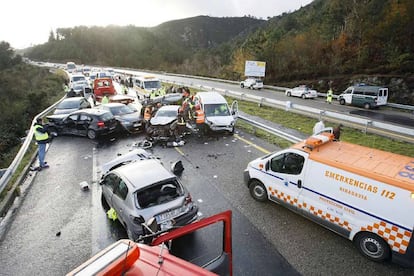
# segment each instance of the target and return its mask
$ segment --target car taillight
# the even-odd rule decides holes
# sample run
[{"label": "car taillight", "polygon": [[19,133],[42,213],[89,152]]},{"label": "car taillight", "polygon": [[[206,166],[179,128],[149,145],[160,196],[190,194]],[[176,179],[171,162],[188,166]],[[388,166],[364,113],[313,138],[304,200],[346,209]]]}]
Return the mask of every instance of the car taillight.
[{"label": "car taillight", "polygon": [[102,121],[98,121],[97,125],[100,129],[101,128],[105,127],[105,123]]}]

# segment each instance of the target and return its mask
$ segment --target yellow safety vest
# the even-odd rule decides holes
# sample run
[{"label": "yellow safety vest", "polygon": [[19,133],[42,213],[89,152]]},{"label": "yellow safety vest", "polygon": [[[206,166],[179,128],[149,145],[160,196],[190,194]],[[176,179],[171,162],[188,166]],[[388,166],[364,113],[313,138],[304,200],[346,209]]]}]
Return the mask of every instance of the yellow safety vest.
[{"label": "yellow safety vest", "polygon": [[43,141],[49,139],[49,136],[47,132],[43,133],[37,130],[43,126],[39,125],[35,125],[34,128],[34,133],[36,141]]}]

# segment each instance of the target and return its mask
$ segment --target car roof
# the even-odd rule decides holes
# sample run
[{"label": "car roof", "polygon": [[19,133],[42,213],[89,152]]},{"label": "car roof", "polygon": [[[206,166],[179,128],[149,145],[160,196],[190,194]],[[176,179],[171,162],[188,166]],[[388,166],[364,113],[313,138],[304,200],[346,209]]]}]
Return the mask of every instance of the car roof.
[{"label": "car roof", "polygon": [[100,106],[115,107],[122,106],[126,106],[125,104],[116,102],[109,102],[111,103],[101,104]]},{"label": "car roof", "polygon": [[141,160],[124,165],[113,170],[115,172],[127,179],[129,183],[133,186],[135,191],[143,188],[158,182],[168,179],[175,178],[175,175],[168,171],[158,160],[154,159],[149,159],[147,160]]},{"label": "car roof", "polygon": [[61,101],[70,102],[78,102],[82,99],[86,99],[83,97],[68,97],[70,98],[66,98]]},{"label": "car roof", "polygon": [[195,95],[198,97],[199,97],[202,103],[205,104],[224,103],[224,102],[227,103],[227,102],[223,96],[217,92],[199,92]]},{"label": "car roof", "polygon": [[178,105],[163,105],[165,106],[161,106],[158,110],[170,110],[177,111],[180,106]]},{"label": "car roof", "polygon": [[84,109],[78,110],[71,113],[71,114],[84,113],[85,113],[93,115],[99,115],[107,113],[112,114],[108,111],[103,109],[91,108],[86,108]]}]

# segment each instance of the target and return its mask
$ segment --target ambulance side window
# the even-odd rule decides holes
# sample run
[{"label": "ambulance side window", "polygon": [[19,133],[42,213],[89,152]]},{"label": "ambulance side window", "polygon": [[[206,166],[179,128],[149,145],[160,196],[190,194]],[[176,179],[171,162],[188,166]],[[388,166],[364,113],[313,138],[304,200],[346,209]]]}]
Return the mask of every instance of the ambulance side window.
[{"label": "ambulance side window", "polygon": [[304,163],[304,157],[298,154],[294,153],[283,153],[285,154],[278,155],[272,158],[270,162],[270,169],[275,172],[296,175],[301,173]]}]

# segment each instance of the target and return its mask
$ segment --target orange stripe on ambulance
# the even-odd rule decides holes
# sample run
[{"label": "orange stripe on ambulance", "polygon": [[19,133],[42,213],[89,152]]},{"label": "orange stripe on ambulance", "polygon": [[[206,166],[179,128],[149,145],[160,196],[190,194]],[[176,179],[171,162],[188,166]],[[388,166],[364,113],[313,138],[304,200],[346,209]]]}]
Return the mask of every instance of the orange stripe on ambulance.
[{"label": "orange stripe on ambulance", "polygon": [[256,159],[250,162],[244,172],[244,180],[253,198],[259,201],[271,200],[288,208],[293,211],[310,219],[342,236],[352,240],[362,255],[374,261],[383,261],[389,259],[404,266],[414,266],[414,240],[412,236],[414,224],[414,160],[410,157],[386,152],[341,141],[334,141],[330,133],[321,133],[288,148]]}]

